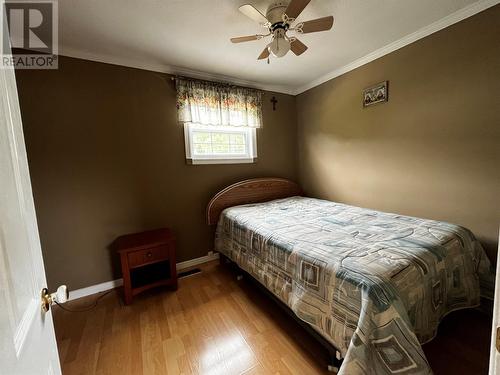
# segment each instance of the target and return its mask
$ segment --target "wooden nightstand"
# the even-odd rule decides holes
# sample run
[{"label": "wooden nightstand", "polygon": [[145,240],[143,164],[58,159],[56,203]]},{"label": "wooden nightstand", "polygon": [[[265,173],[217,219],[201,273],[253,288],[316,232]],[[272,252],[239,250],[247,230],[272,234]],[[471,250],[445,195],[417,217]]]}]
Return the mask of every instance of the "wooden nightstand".
[{"label": "wooden nightstand", "polygon": [[148,289],[159,286],[170,286],[177,290],[177,278],[175,254],[175,240],[171,231],[166,228],[121,236],[114,241],[112,248],[118,252],[120,256],[123,278],[124,296],[125,304],[131,304],[134,296]]}]

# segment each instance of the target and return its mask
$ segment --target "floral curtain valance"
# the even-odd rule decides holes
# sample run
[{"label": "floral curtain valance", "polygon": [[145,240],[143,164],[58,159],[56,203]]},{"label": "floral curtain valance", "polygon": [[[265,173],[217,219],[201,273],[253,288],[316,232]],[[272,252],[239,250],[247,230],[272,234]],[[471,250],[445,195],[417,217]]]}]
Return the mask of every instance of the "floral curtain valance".
[{"label": "floral curtain valance", "polygon": [[190,122],[204,125],[225,126],[244,126],[258,128],[262,126],[262,92],[258,90],[228,85],[214,82],[195,80],[180,78],[176,78],[178,118],[180,122]]}]

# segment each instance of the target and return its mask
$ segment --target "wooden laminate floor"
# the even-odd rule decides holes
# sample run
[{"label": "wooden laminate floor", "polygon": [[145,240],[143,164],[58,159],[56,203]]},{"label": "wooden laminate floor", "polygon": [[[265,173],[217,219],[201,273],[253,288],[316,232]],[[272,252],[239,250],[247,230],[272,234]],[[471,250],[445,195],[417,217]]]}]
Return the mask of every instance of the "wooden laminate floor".
[{"label": "wooden laminate floor", "polygon": [[[202,273],[179,280],[179,288],[176,292],[161,290],[151,291],[137,297],[132,306],[122,306],[119,294],[115,291],[103,297],[96,308],[88,312],[70,313],[55,307],[54,318],[61,362],[64,375],[83,374],[146,374],[201,374],[205,375],[260,374],[326,374],[327,357],[322,347],[313,340],[287,315],[251,283],[245,280],[236,281],[235,273],[213,261],[203,266]],[[487,316],[477,311],[468,310],[451,314],[441,323],[439,337],[423,347],[435,374],[487,374],[490,321]],[[91,296],[66,304],[69,309],[80,309],[92,303],[96,297]]]}]

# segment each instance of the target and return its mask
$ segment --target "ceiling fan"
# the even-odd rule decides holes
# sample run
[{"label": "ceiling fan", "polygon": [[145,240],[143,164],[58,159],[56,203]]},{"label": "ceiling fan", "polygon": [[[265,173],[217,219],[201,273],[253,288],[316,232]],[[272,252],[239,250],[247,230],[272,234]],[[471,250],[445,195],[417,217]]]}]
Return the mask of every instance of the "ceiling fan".
[{"label": "ceiling fan", "polygon": [[268,8],[265,16],[258,10],[250,4],[246,4],[239,7],[239,11],[268,29],[268,34],[260,34],[231,38],[231,43],[238,43],[259,40],[268,36],[272,38],[270,42],[258,57],[259,61],[266,58],[269,64],[269,57],[271,54],[275,57],[283,57],[291,50],[294,54],[298,56],[305,52],[309,48],[294,36],[288,36],[286,32],[291,31],[301,34],[330,30],[333,24],[334,16],[329,16],[308,21],[298,23],[292,26],[297,18],[311,0],[291,0],[290,2],[286,1],[280,1],[272,3]]}]

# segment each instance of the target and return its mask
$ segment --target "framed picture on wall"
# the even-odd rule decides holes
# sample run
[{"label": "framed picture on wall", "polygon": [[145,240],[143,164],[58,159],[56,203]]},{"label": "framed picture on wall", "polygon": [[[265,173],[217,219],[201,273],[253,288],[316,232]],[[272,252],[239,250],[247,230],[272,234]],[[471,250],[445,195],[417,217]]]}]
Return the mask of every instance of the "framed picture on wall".
[{"label": "framed picture on wall", "polygon": [[367,107],[376,104],[386,102],[388,101],[388,81],[385,81],[370,87],[363,90],[363,107]]}]

